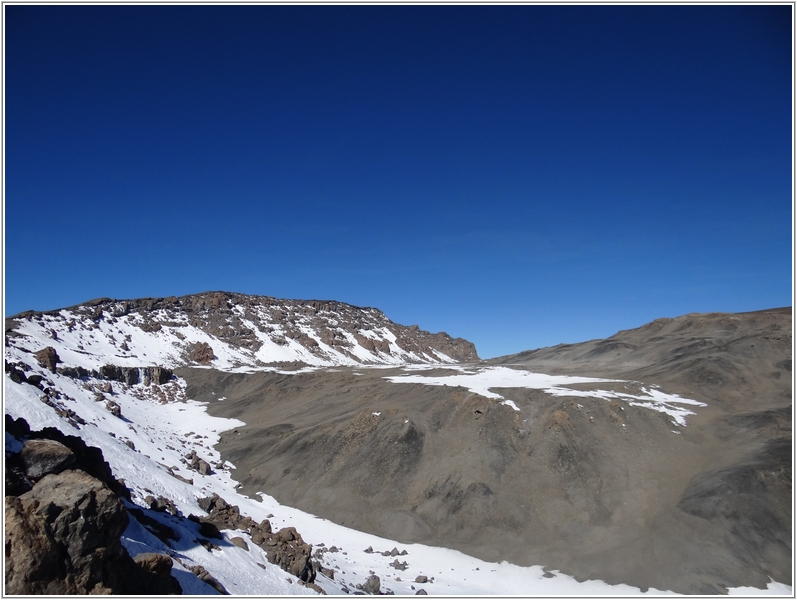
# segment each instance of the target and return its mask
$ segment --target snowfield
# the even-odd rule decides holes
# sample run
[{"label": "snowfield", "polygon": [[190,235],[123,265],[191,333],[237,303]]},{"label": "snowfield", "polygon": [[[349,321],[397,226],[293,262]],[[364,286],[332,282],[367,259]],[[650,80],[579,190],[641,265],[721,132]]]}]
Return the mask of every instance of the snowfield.
[{"label": "snowfield", "polygon": [[[600,389],[583,390],[571,387],[580,384],[635,383],[618,380],[558,375],[549,375],[504,367],[485,367],[471,368],[457,365],[443,367],[459,372],[448,376],[408,375],[385,377],[393,383],[421,383],[427,385],[462,386],[475,393],[491,398],[498,399],[515,410],[520,410],[512,401],[491,390],[495,388],[526,388],[543,390],[550,395],[618,400],[628,404],[665,413],[672,417],[675,424],[686,427],[686,417],[695,413],[683,406],[706,406],[704,403],[663,392],[655,388],[648,388],[637,384],[638,392],[634,393]],[[411,365],[406,370],[421,371],[435,368],[440,370],[441,366]]]}]

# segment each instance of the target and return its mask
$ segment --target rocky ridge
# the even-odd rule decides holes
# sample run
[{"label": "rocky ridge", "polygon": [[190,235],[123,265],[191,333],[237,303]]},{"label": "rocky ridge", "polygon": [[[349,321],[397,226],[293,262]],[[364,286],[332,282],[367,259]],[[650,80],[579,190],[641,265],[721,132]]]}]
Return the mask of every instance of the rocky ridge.
[{"label": "rocky ridge", "polygon": [[[224,292],[210,292],[179,297],[118,300],[103,298],[55,311],[21,313],[6,320],[6,344],[22,343],[23,333],[40,340],[40,344],[29,351],[41,351],[44,346],[55,346],[62,360],[71,366],[87,366],[89,356],[104,356],[109,363],[126,366],[147,355],[155,364],[169,368],[195,364],[229,368],[292,364],[322,366],[372,364],[439,363],[479,360],[474,345],[463,339],[393,323],[378,309],[357,307],[337,301],[289,300]],[[42,355],[41,360],[54,368],[53,357]]]}]

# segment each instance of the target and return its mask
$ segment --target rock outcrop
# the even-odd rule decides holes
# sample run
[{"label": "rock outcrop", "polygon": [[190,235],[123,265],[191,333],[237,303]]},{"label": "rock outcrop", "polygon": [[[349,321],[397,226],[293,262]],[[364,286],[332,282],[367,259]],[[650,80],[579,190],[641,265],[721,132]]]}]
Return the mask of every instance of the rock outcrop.
[{"label": "rock outcrop", "polygon": [[188,347],[188,359],[193,362],[203,365],[209,365],[213,360],[215,355],[211,346],[206,342],[196,342]]},{"label": "rock outcrop", "polygon": [[29,436],[20,452],[7,457],[5,511],[5,594],[132,594],[181,594],[180,584],[171,575],[171,557],[158,555],[131,558],[120,542],[120,538],[128,524],[129,517],[118,492],[130,493],[112,475],[99,450],[87,446],[78,438],[64,435],[53,429],[30,433],[24,420],[7,419],[7,431],[12,435]]},{"label": "rock outcrop", "polygon": [[276,532],[272,532],[271,524],[267,519],[258,524],[248,516],[242,516],[238,506],[229,504],[217,494],[200,500],[199,505],[208,513],[208,517],[195,517],[198,522],[213,526],[216,530],[227,529],[236,529],[246,531],[251,537],[253,543],[266,551],[268,560],[299,579],[306,584],[313,584],[316,574],[316,570],[311,559],[312,546],[304,542],[301,535],[292,527],[283,528]]},{"label": "rock outcrop", "polygon": [[54,373],[56,372],[56,365],[61,361],[54,347],[48,346],[33,354],[41,366]]}]

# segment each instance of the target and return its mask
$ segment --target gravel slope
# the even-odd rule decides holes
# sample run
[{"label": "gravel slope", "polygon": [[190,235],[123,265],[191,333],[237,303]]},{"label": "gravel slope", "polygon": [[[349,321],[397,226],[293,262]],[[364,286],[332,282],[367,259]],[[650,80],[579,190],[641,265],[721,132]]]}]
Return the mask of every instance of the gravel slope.
[{"label": "gravel slope", "polygon": [[247,425],[222,435],[218,450],[238,467],[234,475],[249,496],[265,489],[279,501],[345,525],[401,541],[449,546],[488,560],[506,560],[519,565],[542,564],[578,577],[690,593],[722,593],[728,586],[765,586],[770,578],[791,583],[791,308],[752,313],[696,315],[662,320],[600,340],[533,351],[488,362],[534,371],[629,379],[706,403],[679,429],[666,414],[603,399],[552,395],[543,390],[515,388],[497,390],[520,410],[463,388],[391,383],[384,378],[406,373],[400,369],[326,369],[292,375],[275,373],[233,374],[206,369],[178,369],[177,374],[187,379],[189,397],[209,402],[210,414],[241,419]]}]

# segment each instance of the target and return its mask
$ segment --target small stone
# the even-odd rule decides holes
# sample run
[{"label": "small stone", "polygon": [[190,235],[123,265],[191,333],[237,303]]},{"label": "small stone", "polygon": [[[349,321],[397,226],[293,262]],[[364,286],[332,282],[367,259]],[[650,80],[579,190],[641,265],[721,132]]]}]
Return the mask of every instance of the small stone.
[{"label": "small stone", "polygon": [[230,541],[235,545],[247,551],[249,550],[248,545],[244,539],[240,537],[233,537]]}]

